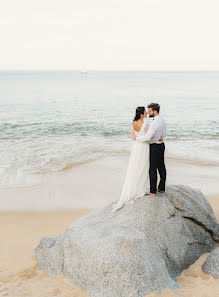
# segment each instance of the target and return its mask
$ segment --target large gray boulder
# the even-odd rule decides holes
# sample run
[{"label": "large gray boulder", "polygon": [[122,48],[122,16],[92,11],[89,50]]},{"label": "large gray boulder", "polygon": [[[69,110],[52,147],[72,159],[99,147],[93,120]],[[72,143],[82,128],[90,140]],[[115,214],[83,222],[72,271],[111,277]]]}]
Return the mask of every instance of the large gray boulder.
[{"label": "large gray boulder", "polygon": [[201,192],[186,186],[167,186],[166,193],[153,196],[147,196],[137,199],[135,203],[126,205],[115,213],[111,212],[113,202],[101,209],[96,209],[72,223],[65,231],[55,238],[42,238],[39,245],[34,249],[39,268],[44,270],[49,278],[55,275],[65,276],[68,280],[87,291],[90,297],[142,297],[153,291],[161,292],[165,288],[177,289],[176,277],[198,259],[203,253],[211,252],[214,247],[213,238],[219,240],[218,226],[214,212]]},{"label": "large gray boulder", "polygon": [[217,248],[216,248],[210,253],[205,261],[202,266],[202,269],[204,273],[212,275],[214,278],[219,279],[219,247]]}]

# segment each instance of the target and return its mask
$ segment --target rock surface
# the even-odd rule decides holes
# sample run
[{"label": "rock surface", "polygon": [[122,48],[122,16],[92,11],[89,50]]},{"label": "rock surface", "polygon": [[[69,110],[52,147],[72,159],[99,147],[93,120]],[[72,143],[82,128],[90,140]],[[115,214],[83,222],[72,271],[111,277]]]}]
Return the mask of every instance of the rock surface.
[{"label": "rock surface", "polygon": [[202,268],[203,272],[212,275],[215,279],[219,279],[219,247],[217,248],[216,248],[210,253],[205,261],[202,266]]},{"label": "rock surface", "polygon": [[160,292],[165,288],[174,289],[178,287],[176,277],[193,263],[204,253],[213,251],[214,245],[213,239],[219,240],[218,226],[214,212],[201,192],[186,186],[176,185],[167,187],[166,193],[139,198],[132,204],[128,204],[116,212],[112,214],[112,205],[115,201],[101,209],[96,209],[74,222],[62,233],[54,238],[42,238],[39,245],[35,248],[35,254],[39,268],[44,270],[49,278],[55,275],[65,276],[68,280],[87,291],[90,297],[144,297],[152,291]]}]

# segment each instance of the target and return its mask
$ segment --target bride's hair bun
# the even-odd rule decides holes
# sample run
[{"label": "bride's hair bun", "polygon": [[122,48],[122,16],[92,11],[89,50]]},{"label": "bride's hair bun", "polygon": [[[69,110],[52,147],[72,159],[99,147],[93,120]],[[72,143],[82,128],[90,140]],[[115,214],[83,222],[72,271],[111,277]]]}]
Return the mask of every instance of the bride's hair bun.
[{"label": "bride's hair bun", "polygon": [[136,113],[133,121],[138,121],[136,120],[140,119],[140,115],[143,114],[144,114],[145,108],[144,106],[140,106],[136,108]]}]

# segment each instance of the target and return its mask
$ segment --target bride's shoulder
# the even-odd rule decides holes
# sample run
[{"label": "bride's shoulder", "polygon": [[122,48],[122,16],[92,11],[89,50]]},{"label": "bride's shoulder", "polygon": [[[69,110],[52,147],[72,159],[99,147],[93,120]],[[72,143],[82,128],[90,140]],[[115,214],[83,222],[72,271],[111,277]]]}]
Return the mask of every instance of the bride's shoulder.
[{"label": "bride's shoulder", "polygon": [[137,121],[134,121],[132,125],[132,127],[135,131],[136,130],[138,129],[138,125]]},{"label": "bride's shoulder", "polygon": [[142,129],[144,125],[144,121],[143,123],[135,121],[134,121],[132,125],[132,129],[137,132],[140,132]]}]

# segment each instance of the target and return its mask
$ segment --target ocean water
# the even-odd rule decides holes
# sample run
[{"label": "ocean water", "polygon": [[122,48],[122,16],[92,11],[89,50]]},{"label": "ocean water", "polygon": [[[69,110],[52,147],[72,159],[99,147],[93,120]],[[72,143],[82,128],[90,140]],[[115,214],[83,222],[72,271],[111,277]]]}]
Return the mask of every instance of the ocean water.
[{"label": "ocean water", "polygon": [[91,71],[85,74],[75,71],[0,71],[0,187],[6,187],[23,186],[38,183],[44,175],[54,171],[58,171],[103,157],[129,153],[132,145],[129,133],[136,107],[155,102],[161,103],[161,111],[167,122],[166,156],[185,159],[219,165],[219,72],[182,72],[106,71]]}]

